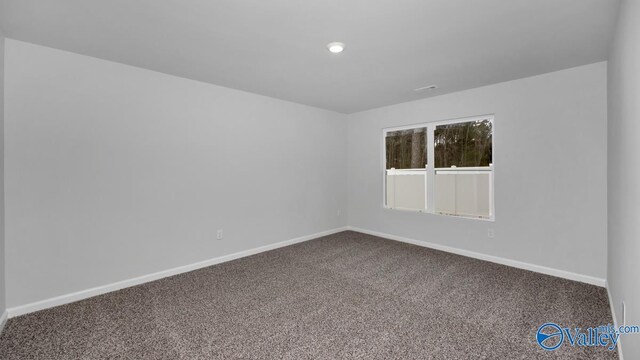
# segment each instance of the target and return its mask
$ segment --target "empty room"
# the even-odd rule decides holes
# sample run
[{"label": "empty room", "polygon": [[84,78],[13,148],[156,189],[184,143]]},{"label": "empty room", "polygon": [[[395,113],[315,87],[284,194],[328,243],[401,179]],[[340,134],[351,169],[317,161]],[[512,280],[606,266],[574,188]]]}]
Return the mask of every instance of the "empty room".
[{"label": "empty room", "polygon": [[0,0],[0,317],[0,359],[640,359],[640,0],[261,0]]}]

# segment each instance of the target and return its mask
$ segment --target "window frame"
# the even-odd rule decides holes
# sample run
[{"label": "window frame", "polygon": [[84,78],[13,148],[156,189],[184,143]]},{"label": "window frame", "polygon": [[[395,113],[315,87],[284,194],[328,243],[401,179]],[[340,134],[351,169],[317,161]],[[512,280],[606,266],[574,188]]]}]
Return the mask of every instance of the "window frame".
[{"label": "window frame", "polygon": [[[495,114],[487,114],[478,116],[432,121],[394,127],[383,128],[381,141],[382,145],[381,157],[383,185],[382,188],[382,203],[383,209],[396,211],[422,213],[458,218],[495,222],[495,141],[496,137],[495,128]],[[489,209],[491,215],[487,218],[460,215],[439,213],[435,211],[435,181],[436,171],[445,171],[457,168],[435,168],[435,149],[434,138],[435,130],[437,126],[469,122],[480,121],[487,120],[491,121],[492,127],[491,131],[492,162],[490,166]],[[387,199],[386,138],[388,133],[396,131],[415,129],[416,128],[426,128],[426,137],[427,157],[426,176],[425,209],[411,210],[413,209],[396,208],[387,206]],[[465,169],[472,171],[478,167],[462,167],[457,171],[465,171]]]}]

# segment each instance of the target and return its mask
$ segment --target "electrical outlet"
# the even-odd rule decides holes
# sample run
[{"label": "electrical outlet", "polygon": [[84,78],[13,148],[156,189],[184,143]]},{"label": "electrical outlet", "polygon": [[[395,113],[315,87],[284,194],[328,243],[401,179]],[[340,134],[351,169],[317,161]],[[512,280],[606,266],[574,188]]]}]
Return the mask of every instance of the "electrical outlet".
[{"label": "electrical outlet", "polygon": [[216,235],[217,240],[222,240],[223,238],[223,229],[218,229]]},{"label": "electrical outlet", "polygon": [[626,326],[626,305],[624,301],[622,303],[622,326]]},{"label": "electrical outlet", "polygon": [[337,211],[337,215],[339,218],[341,214],[341,210],[339,208]]},{"label": "electrical outlet", "polygon": [[487,232],[487,234],[488,238],[495,238],[495,232],[493,228],[489,228]]}]

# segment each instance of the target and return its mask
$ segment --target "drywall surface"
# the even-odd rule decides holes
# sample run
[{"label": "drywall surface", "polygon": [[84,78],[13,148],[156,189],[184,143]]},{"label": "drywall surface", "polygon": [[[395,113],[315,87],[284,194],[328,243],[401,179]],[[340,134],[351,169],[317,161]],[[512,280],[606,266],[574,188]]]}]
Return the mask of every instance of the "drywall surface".
[{"label": "drywall surface", "polygon": [[[607,280],[619,326],[623,324],[622,301],[626,303],[626,325],[640,325],[640,282],[638,265],[640,258],[640,165],[640,68],[640,1],[621,1],[617,30],[608,64],[608,97],[609,101],[608,134],[608,264]],[[640,359],[640,335],[621,336],[622,351],[626,359]]]},{"label": "drywall surface", "polygon": [[[354,114],[348,116],[349,226],[479,253],[602,279],[606,277],[606,138],[606,63],[602,62],[571,69]],[[382,134],[384,128],[494,113],[495,222],[387,209],[383,208],[383,150]],[[488,238],[488,229],[495,230],[495,238]]]},{"label": "drywall surface", "polygon": [[[7,304],[9,308],[21,305],[327,230],[346,226],[346,116],[337,113],[180,78],[151,71],[8,39],[6,43],[6,195]],[[223,229],[223,240],[216,240],[217,229]]]},{"label": "drywall surface", "polygon": [[[5,237],[4,190],[4,49],[5,39],[2,30],[2,21],[0,16],[0,317],[4,313],[6,308],[5,281]],[[0,3],[0,12],[2,9],[3,4]],[[0,331],[2,325],[0,323]]]}]

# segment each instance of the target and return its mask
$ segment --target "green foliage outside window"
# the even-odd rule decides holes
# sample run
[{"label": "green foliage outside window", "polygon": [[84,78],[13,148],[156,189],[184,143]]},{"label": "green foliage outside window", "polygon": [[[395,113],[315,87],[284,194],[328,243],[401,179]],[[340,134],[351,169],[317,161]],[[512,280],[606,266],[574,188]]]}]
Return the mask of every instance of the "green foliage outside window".
[{"label": "green foliage outside window", "polygon": [[434,144],[435,168],[442,168],[454,166],[461,167],[476,167],[489,166],[492,162],[492,123],[488,120],[466,122],[437,126],[434,132]]},{"label": "green foliage outside window", "polygon": [[426,127],[413,129],[394,131],[387,133],[386,142],[386,168],[389,169],[393,168],[398,169],[413,169],[424,168],[427,163],[426,134]]},{"label": "green foliage outside window", "polygon": [[[492,124],[490,120],[481,120],[436,126],[434,133],[434,155],[436,168],[445,168],[453,166],[462,167],[481,167],[488,166],[493,162],[492,155]],[[416,169],[423,168],[427,165],[426,127],[394,131],[388,132],[385,139],[386,151],[386,169]]]}]

